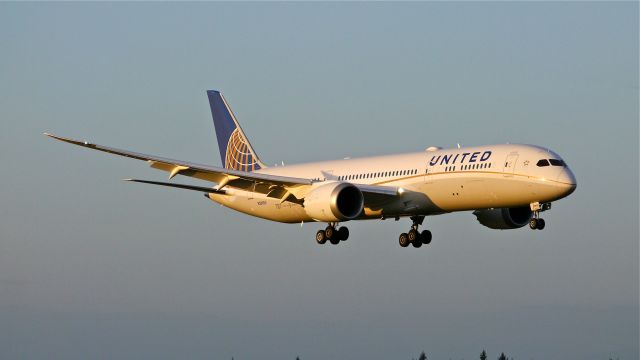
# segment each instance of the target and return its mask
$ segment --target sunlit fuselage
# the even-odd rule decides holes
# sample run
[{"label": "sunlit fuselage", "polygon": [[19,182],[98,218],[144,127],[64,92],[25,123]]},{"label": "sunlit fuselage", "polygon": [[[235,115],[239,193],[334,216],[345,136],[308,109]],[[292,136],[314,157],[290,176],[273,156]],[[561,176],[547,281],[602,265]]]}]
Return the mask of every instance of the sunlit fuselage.
[{"label": "sunlit fuselage", "polygon": [[[432,149],[422,152],[271,167],[256,171],[261,173],[317,179],[317,186],[331,182],[345,182],[355,184],[401,187],[403,194],[392,201],[365,207],[359,219],[386,218],[417,215],[432,215],[449,212],[482,209],[527,206],[533,202],[546,203],[566,197],[576,189],[576,178],[558,154],[541,147],[530,145],[504,144],[454,149]],[[265,195],[230,189],[228,195],[208,194],[211,199],[233,209],[252,215],[276,221],[289,222],[313,221],[305,211],[301,204],[270,198]]]}]

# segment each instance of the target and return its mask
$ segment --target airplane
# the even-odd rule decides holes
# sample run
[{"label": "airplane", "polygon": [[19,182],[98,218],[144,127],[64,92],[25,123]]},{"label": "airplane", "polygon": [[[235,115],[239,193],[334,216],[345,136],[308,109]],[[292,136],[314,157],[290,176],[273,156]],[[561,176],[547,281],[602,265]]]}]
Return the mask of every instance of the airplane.
[{"label": "airplane", "polygon": [[410,229],[400,235],[398,240],[401,247],[418,247],[431,243],[432,235],[429,230],[418,231],[426,216],[462,211],[471,211],[482,225],[492,229],[517,229],[528,224],[531,229],[543,230],[546,224],[539,213],[551,209],[551,203],[572,194],[577,186],[576,178],[560,155],[546,148],[534,145],[504,144],[446,149],[431,146],[419,152],[268,167],[261,161],[242,129],[224,96],[216,89],[207,92],[223,167],[205,165],[113,148],[45,133],[49,137],[69,143],[108,153],[145,161],[153,168],[169,173],[169,181],[178,175],[190,177],[208,182],[207,187],[167,182],[133,179],[124,179],[133,182],[171,187],[202,192],[205,197],[224,206],[255,217],[285,223],[324,222],[328,226],[317,231],[315,239],[318,244],[329,242],[335,245],[349,238],[349,229],[339,224],[349,221],[372,219],[398,219],[408,217],[412,222]]}]

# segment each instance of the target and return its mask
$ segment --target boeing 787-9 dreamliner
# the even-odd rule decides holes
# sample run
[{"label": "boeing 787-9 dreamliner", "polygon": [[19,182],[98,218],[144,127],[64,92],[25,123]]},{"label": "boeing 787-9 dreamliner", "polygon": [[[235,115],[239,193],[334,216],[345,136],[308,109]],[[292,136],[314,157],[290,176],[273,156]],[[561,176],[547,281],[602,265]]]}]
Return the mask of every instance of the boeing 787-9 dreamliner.
[{"label": "boeing 787-9 dreamliner", "polygon": [[431,146],[420,152],[269,167],[260,160],[225,99],[219,91],[207,91],[223,167],[204,165],[112,148],[44,133],[49,137],[92,149],[145,161],[152,167],[169,173],[169,181],[177,175],[192,177],[207,182],[210,186],[197,186],[167,182],[131,179],[126,180],[142,183],[166,186],[202,192],[206,198],[243,213],[270,220],[287,223],[323,222],[329,225],[316,233],[316,243],[323,244],[327,241],[334,244],[347,240],[349,232],[347,227],[338,225],[348,221],[371,219],[398,219],[408,216],[412,222],[410,230],[399,235],[399,243],[403,248],[411,245],[418,248],[431,242],[432,235],[429,230],[418,231],[425,217],[459,211],[472,211],[482,225],[494,229],[516,229],[527,225],[532,229],[542,230],[546,224],[539,213],[551,208],[551,202],[567,197],[576,189],[576,178],[565,162],[557,153],[541,146],[508,144],[446,149]]}]

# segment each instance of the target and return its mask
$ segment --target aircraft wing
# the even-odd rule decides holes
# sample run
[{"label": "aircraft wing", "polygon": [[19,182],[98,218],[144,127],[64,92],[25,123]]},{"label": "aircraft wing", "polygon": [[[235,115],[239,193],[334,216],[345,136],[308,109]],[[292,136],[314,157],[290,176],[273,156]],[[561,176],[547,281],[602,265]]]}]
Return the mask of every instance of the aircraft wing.
[{"label": "aircraft wing", "polygon": [[[151,167],[168,172],[170,179],[179,174],[219,184],[215,188],[211,188],[128,179],[127,180],[151,184],[162,185],[213,193],[222,193],[225,186],[266,194],[270,197],[279,198],[283,202],[287,200],[297,202],[301,202],[315,181],[311,179],[290,177],[284,176],[242,171],[216,167],[139,153],[95,144],[85,141],[81,141],[44,133],[44,135],[61,141],[96,150],[139,160],[147,161]],[[389,201],[399,194],[398,187],[377,186],[354,184],[362,191],[365,198],[365,206],[369,203],[376,203]]]}]

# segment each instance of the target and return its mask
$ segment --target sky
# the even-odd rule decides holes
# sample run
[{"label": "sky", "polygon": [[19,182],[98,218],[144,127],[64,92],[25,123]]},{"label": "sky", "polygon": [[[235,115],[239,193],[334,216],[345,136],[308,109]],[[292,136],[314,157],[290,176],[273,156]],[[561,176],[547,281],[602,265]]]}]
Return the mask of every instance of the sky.
[{"label": "sky", "polygon": [[[0,358],[43,359],[136,358],[251,359],[411,359],[424,350],[431,359],[475,359],[485,348],[491,360],[503,352],[517,359],[639,359],[638,2],[429,3],[0,3],[0,297]],[[546,229],[497,231],[482,227],[469,211],[426,218],[435,239],[420,249],[398,247],[398,234],[409,229],[409,219],[348,223],[351,237],[339,246],[317,245],[313,236],[324,224],[285,225],[245,216],[206,200],[200,193],[122,182],[129,177],[164,181],[166,175],[136,161],[58,143],[42,136],[45,131],[116,147],[218,166],[220,161],[205,90],[222,90],[261,159],[270,164],[419,151],[431,146],[530,143],[548,147],[562,155],[578,178],[578,190],[545,213]]]}]

